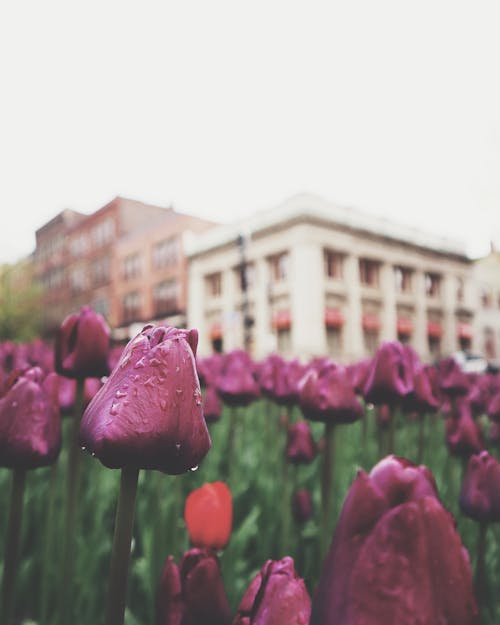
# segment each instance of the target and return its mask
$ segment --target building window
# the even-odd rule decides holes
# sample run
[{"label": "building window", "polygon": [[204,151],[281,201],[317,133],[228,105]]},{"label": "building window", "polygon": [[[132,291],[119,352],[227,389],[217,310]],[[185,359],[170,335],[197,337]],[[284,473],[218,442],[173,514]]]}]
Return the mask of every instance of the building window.
[{"label": "building window", "polygon": [[326,329],[327,343],[328,353],[331,357],[336,358],[340,358],[342,354],[342,327],[335,327],[327,326]]},{"label": "building window", "polygon": [[70,246],[71,253],[73,257],[78,257],[86,253],[88,248],[88,240],[86,234],[81,233],[77,236],[71,241]]},{"label": "building window", "polygon": [[272,256],[269,259],[270,278],[272,282],[282,282],[286,281],[288,276],[289,270],[289,256],[287,252]]},{"label": "building window", "polygon": [[481,291],[481,303],[483,308],[490,308],[492,304],[492,300],[490,291],[487,288],[483,287]]},{"label": "building window", "polygon": [[70,288],[73,294],[79,293],[85,290],[86,286],[86,273],[84,267],[78,267],[71,270],[69,277]]},{"label": "building window", "polygon": [[440,295],[441,287],[441,275],[434,273],[429,272],[425,274],[425,292],[428,297],[437,297]]},{"label": "building window", "polygon": [[178,313],[178,302],[179,286],[177,280],[172,280],[167,280],[160,283],[155,286],[153,292],[153,296],[155,315],[164,315]]},{"label": "building window", "polygon": [[380,262],[368,259],[359,259],[359,267],[360,281],[362,285],[373,287],[379,287],[379,272]]},{"label": "building window", "polygon": [[374,355],[377,349],[379,341],[379,335],[377,331],[373,331],[365,329],[363,332],[363,337],[365,353],[371,356]]},{"label": "building window", "polygon": [[486,358],[490,360],[496,358],[495,337],[493,328],[487,327],[484,330],[484,354]]},{"label": "building window", "polygon": [[395,288],[397,293],[412,293],[412,278],[413,270],[407,267],[399,266],[394,267]]},{"label": "building window", "polygon": [[110,262],[108,257],[104,257],[96,260],[91,264],[92,281],[94,286],[99,286],[105,284],[109,281],[110,275]]},{"label": "building window", "polygon": [[176,237],[171,237],[171,238],[161,241],[154,245],[153,250],[153,265],[155,269],[158,269],[175,266],[178,262],[178,242]]},{"label": "building window", "polygon": [[457,280],[457,289],[456,293],[458,302],[461,303],[464,301],[464,295],[465,285],[464,280],[462,277],[458,277]]},{"label": "building window", "polygon": [[329,278],[336,279],[342,279],[343,275],[343,263],[344,255],[330,250],[324,250],[324,264],[325,276]]},{"label": "building window", "polygon": [[114,223],[112,218],[108,217],[97,224],[93,228],[91,232],[92,241],[95,247],[100,247],[108,243],[113,238],[114,232]]},{"label": "building window", "polygon": [[141,299],[139,291],[135,291],[126,294],[123,299],[123,319],[125,323],[131,322],[137,320],[140,316]]},{"label": "building window", "polygon": [[141,257],[139,253],[131,254],[124,258],[123,263],[122,270],[124,280],[130,280],[135,278],[139,276],[141,272]]},{"label": "building window", "polygon": [[206,295],[210,297],[220,297],[222,293],[222,276],[221,272],[217,272],[212,274],[205,276],[205,283]]},{"label": "building window", "polygon": [[289,327],[277,328],[277,348],[279,353],[284,354],[289,354],[291,351],[291,330]]},{"label": "building window", "polygon": [[104,316],[104,317],[108,317],[109,313],[109,303],[107,299],[105,298],[101,298],[96,300],[92,303],[92,307],[94,311]]},{"label": "building window", "polygon": [[428,343],[429,353],[433,360],[439,360],[441,357],[441,338],[437,336],[428,336]]}]

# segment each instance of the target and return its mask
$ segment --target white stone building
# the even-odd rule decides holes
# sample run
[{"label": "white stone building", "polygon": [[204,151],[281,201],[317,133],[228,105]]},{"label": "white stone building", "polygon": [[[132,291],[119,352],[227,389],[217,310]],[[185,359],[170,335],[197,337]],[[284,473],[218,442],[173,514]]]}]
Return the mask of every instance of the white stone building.
[{"label": "white stone building", "polygon": [[[273,208],[236,223],[216,227],[192,239],[187,248],[189,265],[188,292],[188,326],[198,328],[200,336],[199,354],[206,355],[216,348],[226,351],[244,346],[244,316],[254,321],[250,328],[252,353],[257,359],[276,349],[287,356],[309,357],[328,354],[342,362],[349,362],[372,353],[380,341],[398,339],[412,344],[422,357],[428,360],[464,347],[473,347],[474,317],[477,304],[477,291],[473,278],[473,263],[466,255],[462,244],[366,215],[356,210],[340,207],[313,195],[300,194]],[[242,287],[241,274],[242,260],[246,270],[247,290]]]}]

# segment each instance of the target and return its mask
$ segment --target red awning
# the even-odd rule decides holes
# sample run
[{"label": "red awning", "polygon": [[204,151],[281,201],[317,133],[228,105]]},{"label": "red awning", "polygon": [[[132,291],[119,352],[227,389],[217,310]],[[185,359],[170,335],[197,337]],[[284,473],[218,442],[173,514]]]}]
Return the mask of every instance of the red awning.
[{"label": "red awning", "polygon": [[428,321],[427,326],[427,333],[429,337],[435,338],[439,338],[442,336],[443,332],[442,326],[440,322],[432,321]]},{"label": "red awning", "polygon": [[287,309],[283,309],[274,312],[272,320],[272,324],[275,329],[287,329],[291,327],[291,312]]},{"label": "red awning", "polygon": [[380,328],[380,320],[378,315],[370,313],[364,313],[362,319],[362,326],[365,331],[372,332],[377,332]]},{"label": "red awning", "polygon": [[411,335],[413,331],[413,321],[409,318],[402,317],[398,317],[397,322],[397,333],[403,335]]},{"label": "red awning", "polygon": [[462,339],[472,339],[473,334],[473,330],[471,325],[467,323],[458,323],[457,330],[458,337]]},{"label": "red awning", "polygon": [[325,310],[325,324],[327,327],[336,328],[341,327],[344,323],[345,319],[343,314],[341,310],[337,308],[327,307]]},{"label": "red awning", "polygon": [[217,322],[213,323],[210,329],[210,339],[213,340],[221,339],[223,335],[221,323]]}]

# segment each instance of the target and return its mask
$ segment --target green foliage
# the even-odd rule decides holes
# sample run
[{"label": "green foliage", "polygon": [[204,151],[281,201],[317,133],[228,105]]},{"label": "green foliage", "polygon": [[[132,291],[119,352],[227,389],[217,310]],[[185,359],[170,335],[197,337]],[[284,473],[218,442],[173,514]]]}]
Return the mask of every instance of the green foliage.
[{"label": "green foliage", "polygon": [[[148,471],[140,472],[130,574],[126,625],[146,625],[154,622],[155,593],[165,558],[172,553],[178,562],[182,553],[189,545],[183,519],[184,500],[189,492],[204,483],[222,479],[229,483],[234,496],[234,527],[230,543],[220,557],[225,585],[231,606],[234,610],[248,584],[267,559],[291,554],[312,595],[320,575],[323,556],[319,548],[320,456],[309,466],[284,467],[285,428],[279,424],[280,409],[263,399],[247,409],[239,409],[235,416],[234,450],[228,449],[231,411],[226,408],[220,421],[210,426],[213,447],[198,470],[182,476],[170,476]],[[19,572],[17,606],[18,622],[27,625],[55,625],[59,598],[58,577],[62,546],[66,456],[70,419],[64,419],[65,444],[57,467],[28,472],[22,542],[22,564]],[[104,468],[97,460],[85,454],[82,463],[82,480],[78,524],[76,528],[75,596],[72,624],[79,625],[102,622],[120,472]],[[473,567],[478,527],[463,516],[458,511],[458,496],[463,470],[461,461],[449,457],[444,442],[444,424],[440,418],[427,418],[424,462],[434,473],[442,501],[456,517],[462,540],[470,553]],[[335,515],[339,514],[346,493],[360,466],[369,469],[381,458],[374,415],[369,411],[366,449],[362,444],[362,423],[337,427],[334,484]],[[283,507],[283,493],[305,486],[312,491],[316,516],[301,527],[283,517],[291,512],[287,501]],[[396,453],[416,461],[418,425],[399,415],[394,446]],[[487,568],[491,589],[500,587],[500,527],[490,527],[488,534]],[[0,472],[0,501],[3,511],[7,510],[11,475],[3,468]],[[485,625],[500,623],[500,606],[498,602],[484,618]],[[315,437],[318,441],[323,431],[322,424],[312,424]],[[1,537],[5,535],[6,517],[4,513],[0,518]],[[44,582],[48,594],[43,606]],[[228,466],[227,457],[234,458]]]},{"label": "green foliage", "polygon": [[21,262],[15,265],[5,265],[0,267],[0,340],[30,341],[39,335],[41,324],[41,290],[34,282],[30,262]]}]

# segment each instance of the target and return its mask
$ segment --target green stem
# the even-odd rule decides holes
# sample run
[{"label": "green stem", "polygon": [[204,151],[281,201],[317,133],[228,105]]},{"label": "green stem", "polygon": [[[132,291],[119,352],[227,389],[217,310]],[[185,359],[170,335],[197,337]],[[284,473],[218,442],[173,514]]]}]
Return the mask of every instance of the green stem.
[{"label": "green stem", "polygon": [[330,527],[332,492],[334,481],[334,465],[335,443],[335,424],[328,422],[325,425],[325,434],[324,432],[325,444],[321,480],[321,502],[322,506],[321,543],[322,552],[325,552],[330,538]]},{"label": "green stem", "polygon": [[4,625],[10,625],[12,618],[12,614],[14,605],[16,580],[18,564],[23,507],[23,501],[26,473],[24,469],[14,469],[12,477],[11,497],[9,515],[6,538],[2,587],[2,602],[0,616],[1,614],[0,622]]},{"label": "green stem", "polygon": [[84,397],[84,379],[78,379],[77,384],[74,413],[72,420],[70,438],[68,448],[67,481],[64,534],[63,539],[63,562],[59,586],[61,603],[60,608],[60,625],[67,625],[72,619],[70,615],[72,602],[74,559],[76,528],[80,475],[80,466],[82,453],[79,446],[79,434],[80,422],[83,411]]},{"label": "green stem", "polygon": [[480,523],[479,525],[477,545],[477,554],[474,584],[475,593],[481,612],[484,612],[487,606],[487,600],[488,594],[486,568],[485,564],[486,544],[486,536],[488,525],[487,523]]},{"label": "green stem", "polygon": [[135,468],[123,468],[121,474],[120,491],[116,515],[114,535],[109,576],[107,604],[105,625],[123,625],[124,620],[128,574],[134,520],[135,504],[139,470]]},{"label": "green stem", "polygon": [[426,414],[418,414],[418,439],[417,460],[417,464],[422,464],[423,460],[425,440],[425,436]]},{"label": "green stem", "polygon": [[228,483],[231,487],[231,478],[234,473],[234,464],[236,460],[236,434],[238,413],[237,408],[233,406],[230,409],[230,413],[229,417],[230,419],[227,442],[227,448],[225,456],[225,469],[224,473]]},{"label": "green stem", "polygon": [[54,463],[50,469],[48,496],[45,520],[44,537],[45,535],[41,577],[40,602],[40,616],[42,624],[48,621],[47,616],[49,590],[50,586],[49,582],[54,536],[54,515],[57,473],[57,463]]},{"label": "green stem", "polygon": [[391,412],[389,424],[389,432],[388,447],[387,454],[395,454],[396,425],[396,417],[397,413],[393,406],[390,408]]},{"label": "green stem", "polygon": [[292,511],[291,510],[291,498],[289,474],[289,464],[283,454],[283,470],[281,487],[283,492],[282,507],[282,523],[281,546],[281,557],[288,555],[291,520]]}]

